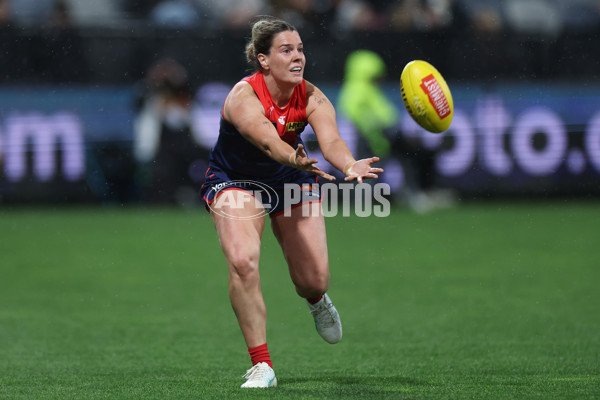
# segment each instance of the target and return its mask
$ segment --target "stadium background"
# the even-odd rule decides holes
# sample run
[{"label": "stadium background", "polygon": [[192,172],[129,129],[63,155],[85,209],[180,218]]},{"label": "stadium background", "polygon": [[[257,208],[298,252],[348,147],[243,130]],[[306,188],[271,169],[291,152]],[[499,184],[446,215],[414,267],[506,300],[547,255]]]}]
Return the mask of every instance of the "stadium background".
[{"label": "stadium background", "polygon": [[[596,0],[417,0],[390,1],[76,0],[0,0],[0,399],[107,399],[262,398],[273,395],[284,399],[590,399],[600,397],[600,271],[598,267],[600,152],[600,6]],[[389,218],[332,217],[327,219],[332,295],[344,321],[344,340],[334,347],[317,336],[304,302],[296,296],[276,240],[265,230],[261,259],[262,286],[269,313],[269,346],[280,386],[272,393],[240,393],[241,376],[250,363],[228,299],[226,268],[209,215],[200,207],[174,207],[172,198],[149,197],[142,189],[154,187],[145,174],[153,159],[136,160],[134,129],[147,90],[149,71],[160,61],[187,73],[186,87],[191,99],[190,118],[199,150],[189,178],[199,185],[224,93],[247,69],[242,55],[250,15],[268,11],[289,18],[299,27],[308,52],[307,78],[321,86],[334,102],[343,79],[343,59],[354,49],[367,48],[379,52],[390,69],[383,87],[402,110],[397,77],[406,62],[420,57],[431,62],[443,73],[454,93],[456,114],[452,129],[441,136],[422,133],[404,113],[399,126],[404,135],[416,135],[439,152],[436,166],[437,184],[457,190],[462,203],[422,215],[403,207],[392,207]],[[340,119],[341,132],[353,147],[357,138],[348,122]],[[391,164],[389,180],[399,190],[401,173]]]},{"label": "stadium background", "polygon": [[[4,0],[1,14],[0,107],[1,201],[6,203],[71,201],[82,202],[145,202],[150,198],[143,195],[143,168],[133,155],[134,127],[151,67],[161,60],[172,59],[187,73],[184,84],[189,93],[191,129],[199,150],[188,173],[192,188],[201,183],[207,150],[215,140],[219,108],[227,89],[249,70],[242,55],[250,16],[265,11],[289,18],[298,25],[307,48],[308,63],[305,76],[322,88],[334,103],[344,75],[344,59],[353,50],[367,48],[381,55],[389,68],[383,87],[403,112],[399,127],[403,135],[418,136],[428,147],[439,150],[436,161],[437,184],[457,190],[462,199],[501,196],[599,195],[600,163],[599,7],[595,1],[404,1],[278,2],[250,1],[243,7],[227,7],[228,2],[190,1],[111,1],[105,2]],[[456,108],[455,122],[447,133],[438,137],[419,130],[403,110],[397,80],[404,65],[412,59],[427,59],[444,74],[453,92]],[[385,178],[395,192],[403,188],[403,170],[392,160]],[[357,144],[354,128],[338,115],[342,135],[354,150]],[[309,130],[303,134],[308,141],[315,138]]]}]

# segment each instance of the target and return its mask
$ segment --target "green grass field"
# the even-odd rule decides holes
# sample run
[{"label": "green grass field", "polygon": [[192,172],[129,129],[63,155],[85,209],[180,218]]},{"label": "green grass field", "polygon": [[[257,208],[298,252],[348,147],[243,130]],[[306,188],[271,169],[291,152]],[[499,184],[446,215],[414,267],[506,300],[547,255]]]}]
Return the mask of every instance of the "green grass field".
[{"label": "green grass field", "polygon": [[550,203],[498,203],[472,204],[419,216],[398,208],[387,218],[328,218],[328,228],[332,284],[329,292],[339,309],[344,326],[344,339],[337,345],[326,344],[317,334],[305,303],[296,296],[280,251],[268,227],[265,231],[261,264],[264,294],[269,312],[269,346],[279,382],[277,389],[241,391],[241,376],[250,365],[243,339],[228,301],[226,268],[211,221],[203,210],[149,209],[0,209],[0,399],[230,399],[235,398],[330,399],[600,399],[600,203],[564,202]]}]

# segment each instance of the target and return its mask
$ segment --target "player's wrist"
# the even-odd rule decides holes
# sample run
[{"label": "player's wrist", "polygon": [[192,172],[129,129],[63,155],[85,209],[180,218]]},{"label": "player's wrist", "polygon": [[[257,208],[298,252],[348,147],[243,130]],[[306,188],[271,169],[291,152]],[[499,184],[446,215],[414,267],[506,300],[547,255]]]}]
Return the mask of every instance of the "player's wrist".
[{"label": "player's wrist", "polygon": [[290,154],[288,161],[289,161],[290,166],[295,167],[297,166],[296,159],[296,152],[292,152],[294,153]]},{"label": "player's wrist", "polygon": [[355,165],[357,161],[356,160],[352,160],[347,163],[346,164],[343,169],[343,173],[346,175],[348,175],[348,171]]}]

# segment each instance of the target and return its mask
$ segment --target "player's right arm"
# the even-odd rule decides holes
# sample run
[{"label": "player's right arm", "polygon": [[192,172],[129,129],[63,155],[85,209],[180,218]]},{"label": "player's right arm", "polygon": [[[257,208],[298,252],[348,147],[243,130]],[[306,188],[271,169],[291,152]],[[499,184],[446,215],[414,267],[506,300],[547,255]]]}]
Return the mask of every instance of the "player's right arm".
[{"label": "player's right arm", "polygon": [[279,163],[312,173],[330,180],[334,179],[334,177],[322,171],[315,165],[318,160],[308,158],[301,144],[296,150],[280,138],[275,128],[265,115],[263,106],[248,82],[238,82],[226,98],[223,111],[225,119],[234,125],[243,137],[271,158]]}]

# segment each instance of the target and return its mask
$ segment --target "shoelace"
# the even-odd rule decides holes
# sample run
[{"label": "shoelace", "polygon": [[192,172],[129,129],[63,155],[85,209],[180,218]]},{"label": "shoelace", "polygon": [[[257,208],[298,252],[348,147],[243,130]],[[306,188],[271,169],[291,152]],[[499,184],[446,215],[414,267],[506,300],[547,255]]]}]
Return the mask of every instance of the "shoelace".
[{"label": "shoelace", "polygon": [[324,300],[322,303],[317,306],[311,306],[310,311],[310,313],[314,316],[318,315],[319,314],[323,311],[328,309],[332,304],[333,303],[326,303]]},{"label": "shoelace", "polygon": [[247,370],[246,374],[242,377],[249,380],[252,379],[252,380],[259,379],[263,379],[267,372],[267,368],[262,368],[261,363],[257,363],[259,364],[254,365],[251,369]]},{"label": "shoelace", "polygon": [[327,304],[324,303],[317,308],[311,311],[311,314],[321,322],[327,326],[331,326],[335,324],[335,316],[331,309],[332,305],[331,303]]}]

